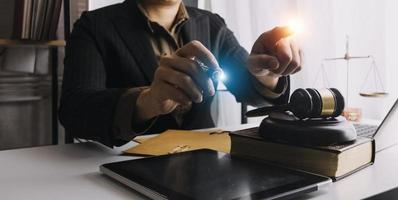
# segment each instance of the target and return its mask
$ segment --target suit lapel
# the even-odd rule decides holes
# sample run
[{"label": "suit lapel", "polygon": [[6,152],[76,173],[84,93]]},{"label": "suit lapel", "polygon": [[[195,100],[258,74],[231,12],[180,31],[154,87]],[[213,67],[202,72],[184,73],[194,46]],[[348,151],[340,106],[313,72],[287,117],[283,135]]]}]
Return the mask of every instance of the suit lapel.
[{"label": "suit lapel", "polygon": [[197,40],[199,41],[209,49],[210,49],[210,39],[209,41],[210,35],[208,18],[204,16],[194,16],[190,13],[189,12],[190,18],[183,26],[181,32],[182,30],[182,35],[184,43],[185,44],[191,42],[189,41]]},{"label": "suit lapel", "polygon": [[144,74],[150,84],[153,80],[155,71],[158,65],[156,57],[152,47],[150,41],[149,37],[143,25],[145,22],[138,10],[136,5],[134,6],[135,2],[131,1],[125,1],[124,4],[128,4],[120,11],[120,15],[113,21],[118,32],[132,55],[136,60],[139,67]]}]

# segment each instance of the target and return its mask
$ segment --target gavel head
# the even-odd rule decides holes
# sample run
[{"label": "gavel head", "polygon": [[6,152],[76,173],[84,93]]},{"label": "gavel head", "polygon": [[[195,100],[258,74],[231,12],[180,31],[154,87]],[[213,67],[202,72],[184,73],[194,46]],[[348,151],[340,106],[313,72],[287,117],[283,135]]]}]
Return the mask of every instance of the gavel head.
[{"label": "gavel head", "polygon": [[321,118],[336,117],[342,114],[345,106],[344,98],[338,90],[334,88],[320,89],[306,88],[308,89],[298,89],[293,92],[290,99],[290,109],[294,115],[301,119],[310,118]]}]

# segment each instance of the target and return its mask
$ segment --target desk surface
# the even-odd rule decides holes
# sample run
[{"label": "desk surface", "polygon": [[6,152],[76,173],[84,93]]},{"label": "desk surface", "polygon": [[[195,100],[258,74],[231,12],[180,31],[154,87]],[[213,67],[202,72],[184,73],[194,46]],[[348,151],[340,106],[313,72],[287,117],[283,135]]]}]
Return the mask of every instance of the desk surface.
[{"label": "desk surface", "polygon": [[[2,151],[0,153],[0,193],[2,199],[63,199],[67,200],[74,199],[147,199],[135,191],[103,175],[99,171],[99,166],[105,163],[138,158],[137,157],[119,156],[120,152],[135,144],[129,143],[121,148],[111,149],[95,143],[81,143],[64,145],[39,147],[25,149]],[[305,196],[302,198],[325,199],[359,199],[373,195],[390,189],[398,186],[398,145],[377,153],[375,164],[367,168],[318,191]]]}]

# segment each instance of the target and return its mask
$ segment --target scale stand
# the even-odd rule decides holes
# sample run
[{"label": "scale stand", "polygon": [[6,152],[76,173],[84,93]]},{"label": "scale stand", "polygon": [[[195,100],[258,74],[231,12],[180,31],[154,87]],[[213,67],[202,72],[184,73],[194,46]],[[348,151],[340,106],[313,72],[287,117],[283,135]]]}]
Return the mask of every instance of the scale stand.
[{"label": "scale stand", "polygon": [[[344,57],[328,58],[323,59],[322,66],[323,68],[323,62],[342,60],[346,60],[346,92],[345,99],[347,107],[349,104],[349,77],[350,61],[356,59],[372,59],[372,64],[369,70],[365,79],[365,81],[360,91],[360,95],[364,97],[380,97],[388,95],[388,94],[385,90],[381,80],[382,80],[378,69],[375,61],[374,57],[370,55],[366,56],[351,56],[349,50],[349,37],[350,36],[346,35],[346,51]],[[368,93],[362,92],[363,89],[370,74],[373,69],[375,76],[375,86],[376,91],[374,92]],[[352,114],[356,115],[351,120],[349,116],[345,116],[350,120],[355,121],[360,118],[358,115],[360,115],[360,109],[350,109],[355,113],[350,113],[350,111],[348,111],[348,115]],[[377,81],[378,79],[382,90],[381,91],[377,91]]]}]

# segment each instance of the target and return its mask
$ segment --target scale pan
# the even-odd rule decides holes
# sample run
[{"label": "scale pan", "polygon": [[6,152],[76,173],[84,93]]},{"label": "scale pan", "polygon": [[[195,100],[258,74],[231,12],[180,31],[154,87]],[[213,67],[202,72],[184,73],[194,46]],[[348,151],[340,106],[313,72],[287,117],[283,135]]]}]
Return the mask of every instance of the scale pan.
[{"label": "scale pan", "polygon": [[371,92],[369,93],[360,93],[359,92],[360,96],[365,97],[383,97],[388,96],[388,93],[384,92]]}]

